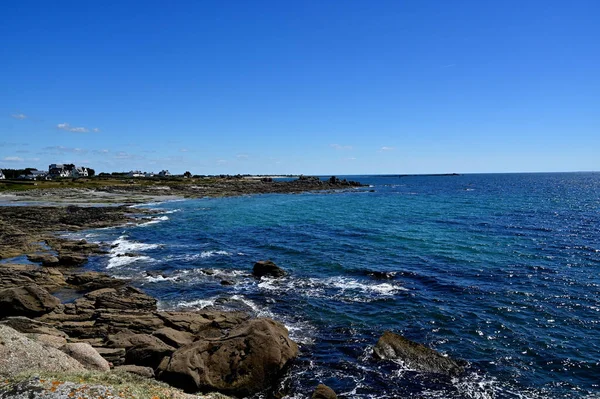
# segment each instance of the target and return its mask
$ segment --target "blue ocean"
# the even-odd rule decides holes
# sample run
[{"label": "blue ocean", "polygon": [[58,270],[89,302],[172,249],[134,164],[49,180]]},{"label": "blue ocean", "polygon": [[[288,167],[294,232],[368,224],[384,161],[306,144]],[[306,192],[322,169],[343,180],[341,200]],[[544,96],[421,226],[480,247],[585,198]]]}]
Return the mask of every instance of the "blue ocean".
[{"label": "blue ocean", "polygon": [[[343,176],[371,186],[344,191],[197,199],[143,205],[160,212],[139,226],[127,226],[76,233],[91,241],[116,244],[109,255],[91,259],[90,268],[133,279],[135,285],[158,298],[161,309],[237,309],[282,321],[301,347],[301,354],[283,381],[290,398],[309,398],[318,382],[327,384],[344,398],[600,398],[600,173],[482,174],[451,176]],[[457,378],[420,373],[394,362],[373,360],[372,347],[387,329],[467,363],[467,373]],[[283,279],[255,279],[250,274],[255,261],[270,259],[289,273]]]}]

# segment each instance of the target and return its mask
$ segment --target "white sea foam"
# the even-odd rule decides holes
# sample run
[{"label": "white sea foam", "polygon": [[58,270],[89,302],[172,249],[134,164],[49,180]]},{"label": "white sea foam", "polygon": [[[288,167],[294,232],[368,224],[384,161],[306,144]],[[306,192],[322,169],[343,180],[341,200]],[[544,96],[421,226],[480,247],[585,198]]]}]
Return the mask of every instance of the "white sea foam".
[{"label": "white sea foam", "polygon": [[362,302],[369,302],[382,297],[390,297],[402,291],[409,291],[401,286],[387,282],[377,284],[361,282],[355,279],[337,276],[325,279],[314,278],[298,279],[288,277],[277,279],[263,277],[258,284],[258,288],[269,291],[278,292],[294,291],[302,295],[309,297],[330,297],[340,299],[347,301]]},{"label": "white sea foam", "polygon": [[138,227],[144,227],[155,224],[160,223],[160,222],[169,220],[169,217],[167,216],[158,216],[160,217],[150,218],[150,221],[139,224]]},{"label": "white sea foam", "polygon": [[115,247],[110,250],[110,256],[107,268],[108,269],[125,266],[132,263],[141,261],[150,262],[155,260],[148,256],[125,256],[125,254],[131,253],[135,253],[152,249],[158,248],[159,244],[147,244],[136,242],[128,241],[126,235],[122,235],[111,244]]},{"label": "white sea foam", "polygon": [[177,304],[178,309],[179,308],[191,308],[202,309],[211,306],[213,306],[218,298],[219,297],[212,297],[214,298],[204,299],[199,299],[191,301],[182,301]]},{"label": "white sea foam", "polygon": [[229,256],[233,255],[232,254],[226,251],[220,250],[212,250],[210,251],[204,251],[200,254],[200,258],[207,258],[219,255]]},{"label": "white sea foam", "polygon": [[137,257],[123,256],[119,257],[115,256],[110,258],[108,264],[106,268],[109,269],[120,267],[136,262],[142,261],[149,262],[153,261],[152,257],[146,256],[135,256]]}]

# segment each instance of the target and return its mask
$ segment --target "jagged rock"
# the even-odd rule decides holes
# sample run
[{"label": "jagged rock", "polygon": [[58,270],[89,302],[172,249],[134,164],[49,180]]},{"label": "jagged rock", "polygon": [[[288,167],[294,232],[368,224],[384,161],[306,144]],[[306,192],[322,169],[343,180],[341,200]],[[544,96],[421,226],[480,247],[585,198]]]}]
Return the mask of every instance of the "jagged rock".
[{"label": "jagged rock", "polygon": [[158,330],[152,333],[152,335],[158,338],[165,343],[176,348],[189,344],[193,342],[193,337],[190,333],[183,331],[179,331],[169,327],[165,327]]},{"label": "jagged rock", "polygon": [[224,286],[229,286],[234,285],[234,282],[233,282],[229,280],[223,280],[219,283]]},{"label": "jagged rock", "polygon": [[337,396],[335,392],[329,387],[323,384],[319,384],[315,390],[312,396],[312,399],[337,399]]},{"label": "jagged rock", "polygon": [[76,360],[57,349],[32,340],[8,326],[0,325],[0,375],[7,377],[11,377],[23,372],[41,371],[54,372],[72,372],[83,371],[86,369]]},{"label": "jagged rock", "polygon": [[65,254],[66,253],[60,253],[58,258],[60,266],[71,267],[78,267],[83,265],[88,261],[86,256],[69,253]]},{"label": "jagged rock", "polygon": [[153,368],[133,365],[123,365],[121,366],[115,367],[115,370],[119,371],[124,371],[144,377],[149,378],[154,378],[155,376]]},{"label": "jagged rock", "polygon": [[67,283],[77,286],[80,290],[95,290],[103,288],[114,288],[121,287],[127,284],[130,280],[118,279],[99,272],[89,271],[87,272],[79,273],[68,275],[66,279]]},{"label": "jagged rock", "polygon": [[159,345],[162,341],[158,338],[148,334],[141,334],[125,329],[115,334],[109,335],[106,344],[106,346],[113,348],[123,348],[127,349],[131,348],[135,346],[154,345]]},{"label": "jagged rock", "polygon": [[60,304],[60,300],[49,293],[44,289],[35,284],[31,284],[26,286],[0,290],[0,318],[11,316],[38,316],[51,311]]},{"label": "jagged rock", "polygon": [[43,264],[42,265],[42,266],[51,267],[57,266],[59,263],[59,259],[55,256],[48,254],[29,254],[31,255],[27,255],[27,258],[30,262]]},{"label": "jagged rock", "polygon": [[276,278],[285,276],[285,271],[279,267],[273,262],[269,260],[265,261],[260,261],[256,262],[253,268],[253,275],[259,278],[265,276],[274,277]]},{"label": "jagged rock", "polygon": [[218,391],[239,396],[247,396],[266,388],[279,376],[290,360],[298,355],[298,346],[289,339],[287,331],[283,325],[269,319],[255,319],[246,322],[230,331],[224,337],[213,339],[203,339],[182,347],[175,352],[168,361],[161,363],[158,374],[160,379],[172,385],[183,389],[188,392],[207,391]]},{"label": "jagged rock", "polygon": [[0,287],[5,288],[18,287],[35,284],[50,291],[54,290],[65,285],[65,280],[63,274],[58,270],[54,268],[43,268],[33,265],[9,264],[0,264]]},{"label": "jagged rock", "polygon": [[29,334],[42,334],[66,338],[67,334],[53,327],[51,324],[21,316],[14,316],[12,317],[8,317],[0,321],[0,324],[6,325],[21,333]]},{"label": "jagged rock", "polygon": [[377,343],[374,349],[374,355],[380,359],[401,360],[409,367],[416,370],[444,374],[454,376],[461,374],[465,371],[457,362],[421,344],[409,340],[397,334],[386,331]]},{"label": "jagged rock", "polygon": [[173,328],[180,331],[186,331],[195,336],[200,336],[204,338],[209,338],[213,336],[217,337],[221,336],[220,329],[230,329],[251,318],[247,313],[240,312],[201,311],[203,312],[160,312],[156,314],[164,321],[165,326]]},{"label": "jagged rock", "polygon": [[90,345],[86,343],[68,343],[59,349],[65,353],[80,362],[86,369],[91,370],[103,371],[105,372],[110,370],[110,367],[107,361]]},{"label": "jagged rock", "polygon": [[139,310],[135,310],[131,311],[127,310],[100,309],[95,313],[96,321],[96,328],[101,330],[102,337],[126,329],[132,330],[138,333],[142,333],[151,334],[152,332],[165,326],[163,320],[160,318],[158,313]]},{"label": "jagged rock", "polygon": [[107,291],[96,296],[95,301],[95,306],[98,310],[102,308],[109,309],[132,310],[138,310],[153,311],[157,310],[157,300],[138,289],[129,286],[125,286],[111,291]]}]

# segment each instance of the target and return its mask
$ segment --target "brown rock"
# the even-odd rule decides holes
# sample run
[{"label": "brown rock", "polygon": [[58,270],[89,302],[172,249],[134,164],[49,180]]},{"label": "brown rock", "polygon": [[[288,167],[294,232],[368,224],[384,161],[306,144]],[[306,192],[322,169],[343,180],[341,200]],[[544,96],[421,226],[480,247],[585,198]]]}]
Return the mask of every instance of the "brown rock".
[{"label": "brown rock", "polygon": [[0,318],[11,316],[38,316],[50,312],[60,304],[60,300],[50,294],[44,289],[35,284],[31,284],[26,286],[15,288],[11,288],[0,290]]},{"label": "brown rock", "polygon": [[66,338],[59,336],[50,335],[44,334],[26,334],[27,337],[35,341],[48,346],[58,349],[62,347],[67,344]]},{"label": "brown rock", "polygon": [[8,317],[0,321],[0,324],[6,325],[21,333],[38,334],[42,334],[66,338],[67,334],[53,327],[51,324],[21,316],[14,316],[12,317]]},{"label": "brown rock", "polygon": [[60,253],[58,258],[60,266],[71,267],[78,267],[82,266],[88,261],[86,256],[69,253]]},{"label": "brown rock", "polygon": [[41,263],[43,267],[44,266],[49,267],[57,266],[59,263],[59,259],[56,257],[52,255],[48,254],[29,254],[31,255],[27,255],[27,259],[31,262],[36,263]]},{"label": "brown rock", "polygon": [[109,309],[134,310],[156,311],[157,300],[137,289],[129,286],[118,288],[111,292],[107,291],[96,296],[96,300],[95,307],[98,309],[104,308]]},{"label": "brown rock", "polygon": [[337,399],[337,396],[335,392],[329,387],[323,384],[319,384],[315,390],[312,396],[312,399]]},{"label": "brown rock", "polygon": [[180,331],[167,327],[158,330],[152,333],[152,335],[158,338],[165,343],[176,348],[189,344],[193,342],[193,338],[192,334],[184,331]]},{"label": "brown rock", "polygon": [[454,376],[461,374],[465,371],[457,362],[421,344],[409,340],[399,335],[386,331],[377,343],[374,349],[374,356],[380,359],[401,360],[409,367],[421,371],[444,374]]},{"label": "brown rock", "polygon": [[287,331],[283,325],[269,319],[255,319],[244,323],[230,331],[228,335],[219,339],[201,340],[178,349],[169,360],[159,366],[159,378],[172,385],[183,389],[188,392],[207,391],[216,390],[238,396],[247,396],[264,389],[274,382],[288,364],[298,353],[298,346],[289,339]]},{"label": "brown rock", "polygon": [[128,283],[128,280],[118,279],[109,276],[103,273],[91,271],[79,273],[68,275],[66,279],[67,283],[73,285],[82,290],[95,290],[103,288],[114,288],[121,287]]},{"label": "brown rock", "polygon": [[124,348],[112,348],[98,347],[94,347],[99,354],[105,359],[109,362],[116,366],[121,365],[124,363],[126,351]]}]

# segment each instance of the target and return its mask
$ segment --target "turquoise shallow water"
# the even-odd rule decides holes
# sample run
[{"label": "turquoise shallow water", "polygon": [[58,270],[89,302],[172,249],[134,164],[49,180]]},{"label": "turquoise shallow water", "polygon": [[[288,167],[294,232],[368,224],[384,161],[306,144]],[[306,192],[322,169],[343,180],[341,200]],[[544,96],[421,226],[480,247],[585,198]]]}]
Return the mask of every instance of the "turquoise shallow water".
[{"label": "turquoise shallow water", "polygon": [[[283,321],[302,348],[302,354],[285,380],[292,397],[308,397],[319,381],[331,386],[344,398],[600,398],[600,173],[548,174],[469,175],[446,177],[351,176],[373,187],[345,192],[248,196],[232,198],[190,200],[146,205],[163,213],[141,226],[91,231],[79,234],[90,240],[118,243],[111,256],[93,259],[89,267],[132,278],[139,286],[160,299],[160,307],[194,309],[209,307],[240,309]],[[413,372],[400,364],[373,361],[370,349],[384,330],[392,330],[469,363],[465,376],[453,379]],[[258,281],[249,276],[254,261],[270,258],[290,273],[283,279]],[[136,252],[138,257],[117,257],[118,252]],[[220,285],[223,279],[235,283],[230,286]]]}]

